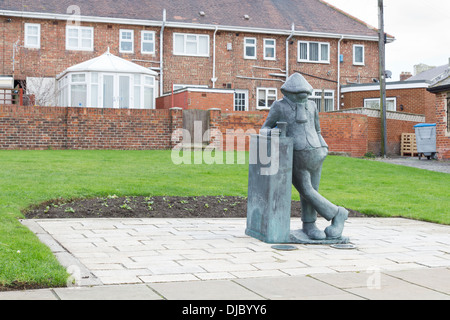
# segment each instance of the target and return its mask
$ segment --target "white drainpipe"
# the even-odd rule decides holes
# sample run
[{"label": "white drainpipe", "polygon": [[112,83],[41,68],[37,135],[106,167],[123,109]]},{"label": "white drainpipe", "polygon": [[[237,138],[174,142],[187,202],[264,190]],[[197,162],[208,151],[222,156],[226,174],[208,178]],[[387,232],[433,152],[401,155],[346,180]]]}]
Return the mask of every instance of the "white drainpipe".
[{"label": "white drainpipe", "polygon": [[286,43],[286,80],[288,79],[289,75],[289,42],[294,35],[295,30],[295,26],[294,23],[292,25],[291,32],[290,36],[287,38]]},{"label": "white drainpipe", "polygon": [[164,93],[164,58],[163,60],[164,52],[163,48],[164,42],[164,32],[166,20],[166,9],[164,9],[163,12],[163,20],[161,29],[160,34],[160,95],[161,97]]},{"label": "white drainpipe", "polygon": [[340,40],[338,42],[338,54],[337,61],[338,65],[337,78],[338,76],[337,83],[337,110],[340,110],[340,98],[341,100],[340,94],[341,96],[340,89],[340,77],[341,69],[340,67],[341,63],[340,59],[341,53],[341,47],[340,49],[341,42],[344,38],[344,36],[341,36]]},{"label": "white drainpipe", "polygon": [[216,35],[218,30],[218,26],[216,26],[213,38],[213,75],[211,80],[213,84],[213,86],[211,87],[215,88],[215,84],[217,80],[216,75]]}]

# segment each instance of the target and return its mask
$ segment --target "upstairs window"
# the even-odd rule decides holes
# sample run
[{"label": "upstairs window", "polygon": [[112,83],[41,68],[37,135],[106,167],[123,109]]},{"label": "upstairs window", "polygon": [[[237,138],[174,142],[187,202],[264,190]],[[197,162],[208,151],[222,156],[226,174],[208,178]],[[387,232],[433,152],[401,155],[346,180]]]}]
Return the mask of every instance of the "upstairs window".
[{"label": "upstairs window", "polygon": [[364,46],[362,45],[354,45],[353,48],[353,64],[356,65],[364,65],[365,63],[365,59]]},{"label": "upstairs window", "polygon": [[264,60],[276,60],[276,40],[274,39],[264,39]]},{"label": "upstairs window", "polygon": [[66,50],[85,51],[94,51],[94,29],[91,27],[66,26]]},{"label": "upstairs window", "polygon": [[244,38],[244,58],[247,59],[255,59],[257,58],[256,51],[256,42],[257,44],[256,38]]},{"label": "upstairs window", "polygon": [[40,24],[30,24],[26,23],[25,26],[25,40],[24,44],[26,48],[40,49],[41,28]]},{"label": "upstairs window", "polygon": [[184,34],[180,33],[174,33],[174,49],[173,51],[174,55],[194,56],[203,57],[209,57],[209,35]]},{"label": "upstairs window", "polygon": [[155,54],[155,32],[151,31],[142,31],[141,34],[141,52],[144,54]]},{"label": "upstairs window", "polygon": [[298,41],[298,62],[302,62],[325,63],[330,63],[330,47],[329,43],[319,42],[312,42]]},{"label": "upstairs window", "polygon": [[134,53],[134,31],[132,30],[120,30],[120,53]]}]

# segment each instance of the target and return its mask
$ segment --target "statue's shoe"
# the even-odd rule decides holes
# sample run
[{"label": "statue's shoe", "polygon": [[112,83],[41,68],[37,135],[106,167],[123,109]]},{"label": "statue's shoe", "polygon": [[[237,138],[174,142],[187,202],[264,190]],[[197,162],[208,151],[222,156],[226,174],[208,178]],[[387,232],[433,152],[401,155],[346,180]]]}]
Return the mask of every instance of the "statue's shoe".
[{"label": "statue's shoe", "polygon": [[349,213],[345,208],[339,207],[337,215],[332,219],[332,224],[328,227],[325,230],[325,232],[327,239],[336,239],[341,237],[344,227],[345,222],[348,218]]},{"label": "statue's shoe", "polygon": [[314,240],[324,240],[328,237],[327,236],[323,230],[318,229],[315,223],[303,223],[303,232],[307,235],[309,239]]}]

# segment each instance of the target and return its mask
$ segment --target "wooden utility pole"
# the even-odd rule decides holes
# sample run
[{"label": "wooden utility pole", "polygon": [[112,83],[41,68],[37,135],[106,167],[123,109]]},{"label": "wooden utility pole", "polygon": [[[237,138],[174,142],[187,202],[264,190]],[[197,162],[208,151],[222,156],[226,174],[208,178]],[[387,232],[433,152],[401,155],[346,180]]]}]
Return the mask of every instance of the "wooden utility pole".
[{"label": "wooden utility pole", "polygon": [[387,132],[386,109],[386,82],[385,59],[385,50],[386,38],[384,30],[384,11],[383,0],[378,0],[379,18],[379,61],[380,65],[379,69],[380,75],[380,104],[381,126],[381,150],[382,156],[386,158],[387,150]]}]

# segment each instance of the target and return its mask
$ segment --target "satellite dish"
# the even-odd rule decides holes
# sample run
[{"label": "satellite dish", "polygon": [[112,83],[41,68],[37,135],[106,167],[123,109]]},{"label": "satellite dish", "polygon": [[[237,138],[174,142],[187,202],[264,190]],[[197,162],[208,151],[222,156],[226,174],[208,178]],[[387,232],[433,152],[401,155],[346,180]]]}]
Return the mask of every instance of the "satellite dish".
[{"label": "satellite dish", "polygon": [[392,78],[392,71],[388,70],[386,70],[385,73],[385,77],[388,78]]}]

